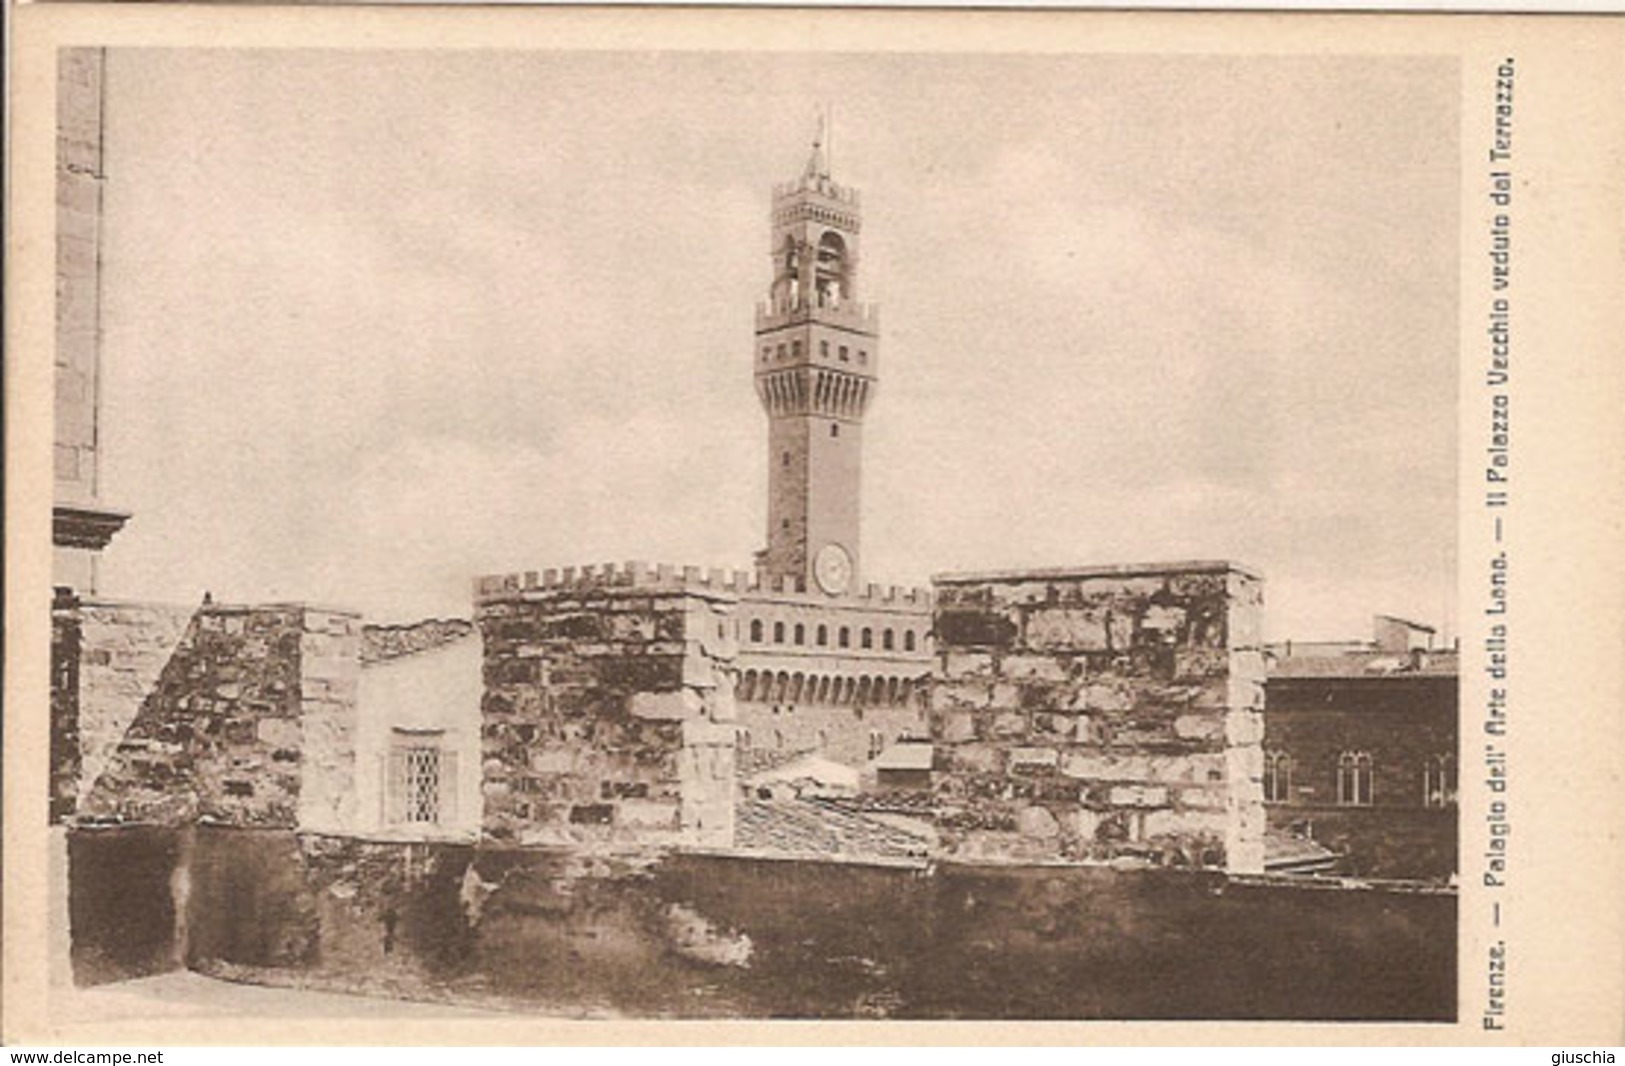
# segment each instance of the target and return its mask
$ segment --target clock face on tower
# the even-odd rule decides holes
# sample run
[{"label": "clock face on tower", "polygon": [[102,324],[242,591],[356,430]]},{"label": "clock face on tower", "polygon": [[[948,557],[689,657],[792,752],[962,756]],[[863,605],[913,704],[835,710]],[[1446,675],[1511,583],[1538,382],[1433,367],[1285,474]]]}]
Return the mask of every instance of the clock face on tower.
[{"label": "clock face on tower", "polygon": [[845,592],[852,577],[852,565],[850,557],[844,548],[837,544],[831,543],[825,545],[817,554],[814,561],[814,576],[819,586],[828,594],[837,595]]}]

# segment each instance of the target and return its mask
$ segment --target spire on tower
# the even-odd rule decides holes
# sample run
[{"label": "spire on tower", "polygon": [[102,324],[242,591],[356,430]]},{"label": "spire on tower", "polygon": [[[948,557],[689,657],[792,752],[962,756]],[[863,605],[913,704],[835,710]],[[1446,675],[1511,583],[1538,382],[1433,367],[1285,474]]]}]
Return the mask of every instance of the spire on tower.
[{"label": "spire on tower", "polygon": [[828,104],[819,109],[817,130],[812,145],[812,151],[804,172],[804,179],[828,179],[831,171],[830,164],[831,123]]}]

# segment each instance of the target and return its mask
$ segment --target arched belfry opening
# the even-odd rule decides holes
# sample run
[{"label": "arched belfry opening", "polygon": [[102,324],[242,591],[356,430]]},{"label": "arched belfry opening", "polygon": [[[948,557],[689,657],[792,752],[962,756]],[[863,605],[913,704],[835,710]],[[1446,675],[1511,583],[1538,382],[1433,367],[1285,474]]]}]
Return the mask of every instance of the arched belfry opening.
[{"label": "arched belfry opening", "polygon": [[794,307],[799,304],[801,295],[802,245],[794,234],[786,234],[776,258],[776,266],[774,290],[775,303],[783,307]]},{"label": "arched belfry opening", "polygon": [[837,307],[850,298],[850,264],[846,243],[839,233],[832,230],[825,232],[819,240],[814,283],[817,305],[823,307]]}]

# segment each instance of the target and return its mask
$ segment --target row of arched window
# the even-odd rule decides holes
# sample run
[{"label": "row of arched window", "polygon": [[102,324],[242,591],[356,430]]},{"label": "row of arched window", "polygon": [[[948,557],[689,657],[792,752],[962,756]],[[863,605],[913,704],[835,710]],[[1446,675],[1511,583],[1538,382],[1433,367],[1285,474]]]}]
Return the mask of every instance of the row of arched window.
[{"label": "row of arched window", "polygon": [[[1363,751],[1344,751],[1339,754],[1336,769],[1336,803],[1345,806],[1371,806],[1374,802],[1374,763],[1370,753]],[[1454,760],[1450,755],[1434,755],[1424,760],[1421,777],[1422,806],[1443,807],[1455,804],[1457,799],[1457,781]],[[1264,798],[1267,803],[1293,803],[1292,788],[1294,761],[1290,754],[1278,750],[1264,753]]]},{"label": "row of arched window", "polygon": [[761,703],[872,706],[904,706],[910,703],[918,689],[916,681],[906,678],[871,676],[851,677],[827,675],[806,675],[798,672],[745,670],[736,688],[737,699]]},{"label": "row of arched window", "polygon": [[[871,761],[884,751],[887,745],[886,735],[881,730],[870,730],[867,739],[867,756]],[[735,730],[736,747],[742,751],[752,750],[756,741],[751,729],[742,727]],[[774,728],[771,732],[772,750],[784,750],[786,742],[784,731]],[[827,730],[819,730],[817,734],[817,750],[823,750],[829,746],[829,735]]]},{"label": "row of arched window", "polygon": [[[809,627],[804,623],[789,623],[776,621],[771,624],[771,644],[803,646],[808,645]],[[858,647],[865,650],[875,650],[877,637],[879,650],[890,651],[897,650],[899,641],[896,632],[889,626],[877,631],[871,627],[863,627],[857,631]],[[750,643],[760,644],[768,643],[768,624],[761,619],[752,619],[749,628]],[[820,623],[811,629],[812,645],[819,647],[830,647],[831,629],[827,624]],[[835,647],[848,648],[853,646],[853,629],[848,626],[840,626],[834,631]],[[901,651],[910,652],[917,651],[918,639],[914,630],[906,629],[901,632]]]}]

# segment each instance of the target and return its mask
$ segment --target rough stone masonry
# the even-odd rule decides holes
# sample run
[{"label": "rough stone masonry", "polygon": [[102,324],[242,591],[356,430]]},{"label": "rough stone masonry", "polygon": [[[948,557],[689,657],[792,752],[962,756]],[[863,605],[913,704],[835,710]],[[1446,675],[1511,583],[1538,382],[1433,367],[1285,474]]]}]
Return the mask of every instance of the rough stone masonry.
[{"label": "rough stone masonry", "polygon": [[65,597],[53,607],[53,659],[58,682],[53,691],[53,817],[82,823],[184,826],[200,821],[225,825],[343,831],[355,820],[354,743],[360,621],[351,613],[298,605],[240,606],[206,604],[194,611],[152,605]]},{"label": "rough stone masonry", "polygon": [[1261,580],[1229,562],[956,574],[937,578],[936,632],[940,665],[932,690],[933,779],[945,849],[964,858],[1124,860],[1258,873],[1263,865]]},{"label": "rough stone masonry", "polygon": [[624,568],[572,569],[481,579],[476,586],[476,618],[485,646],[482,718],[484,833],[493,840],[529,844],[699,844],[724,847],[732,845],[735,738],[731,667],[738,648],[732,609],[737,597],[720,576],[631,563]]}]

